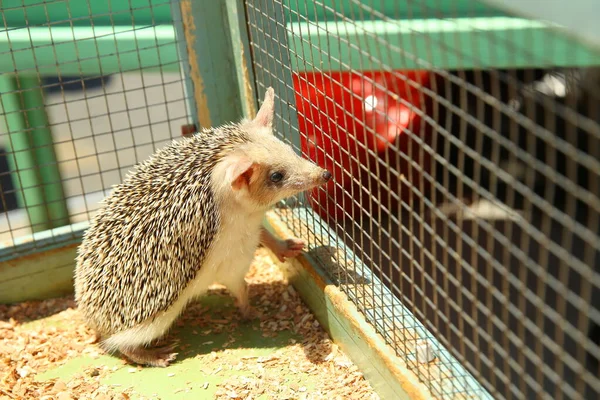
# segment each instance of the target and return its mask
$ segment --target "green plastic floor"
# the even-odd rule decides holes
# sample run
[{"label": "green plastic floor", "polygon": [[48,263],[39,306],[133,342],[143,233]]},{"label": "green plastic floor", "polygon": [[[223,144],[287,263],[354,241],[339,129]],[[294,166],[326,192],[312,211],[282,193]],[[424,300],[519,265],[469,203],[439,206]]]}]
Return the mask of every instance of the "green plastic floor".
[{"label": "green plastic floor", "polygon": [[12,392],[25,399],[39,398],[64,400],[77,399],[115,400],[121,399],[318,399],[326,397],[357,399],[374,399],[378,398],[359,370],[331,340],[293,288],[287,282],[280,270],[260,250],[248,277],[251,301],[258,314],[257,319],[243,323],[231,297],[222,289],[218,289],[189,306],[166,340],[177,340],[178,357],[168,368],[144,368],[130,364],[117,356],[106,355],[97,345],[91,343],[94,334],[86,328],[71,298],[5,306],[0,306],[0,372],[4,366],[12,369],[10,382],[0,380],[0,393]]},{"label": "green plastic floor", "polygon": [[[165,399],[215,398],[219,385],[234,377],[245,377],[255,382],[264,375],[264,368],[253,370],[235,366],[243,360],[245,365],[249,365],[248,361],[254,360],[257,365],[266,363],[281,350],[302,340],[300,336],[291,330],[283,330],[270,337],[265,337],[258,321],[250,323],[240,324],[239,329],[231,330],[223,323],[217,324],[213,330],[200,326],[191,326],[177,327],[172,336],[180,342],[177,361],[167,368],[139,368],[125,363],[119,358],[102,354],[96,357],[88,356],[78,357],[57,368],[51,369],[37,376],[37,380],[43,381],[57,378],[67,382],[83,371],[106,367],[108,371],[100,379],[100,383],[114,388],[116,392],[131,388],[134,394],[130,398],[149,397]],[[201,304],[208,306],[213,321],[225,321],[236,312],[228,297],[214,295],[201,300]],[[278,377],[282,384],[308,391],[312,391],[318,380],[309,374],[295,373],[281,369]],[[194,310],[186,314],[186,320],[193,318]],[[265,394],[257,398],[272,398],[271,394]],[[42,323],[52,323],[52,316]]]}]

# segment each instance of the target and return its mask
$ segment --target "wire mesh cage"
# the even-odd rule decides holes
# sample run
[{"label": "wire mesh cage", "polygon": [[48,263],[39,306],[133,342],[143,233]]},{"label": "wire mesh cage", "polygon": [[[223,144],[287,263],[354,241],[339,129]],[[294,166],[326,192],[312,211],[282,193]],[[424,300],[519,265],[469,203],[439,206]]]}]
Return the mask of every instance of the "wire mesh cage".
[{"label": "wire mesh cage", "polygon": [[[334,183],[286,202],[275,211],[294,233],[308,239],[308,258],[315,262],[346,295],[395,352],[426,385],[434,398],[517,398],[588,399],[600,396],[599,368],[600,282],[600,49],[545,21],[520,17],[490,5],[496,0],[240,0],[246,20],[252,71],[240,71],[252,80],[249,92],[260,95],[271,85],[277,94],[275,128],[278,135],[306,157],[333,172]],[[189,68],[179,0],[80,1],[70,0],[4,0],[0,3],[3,26],[0,30],[0,260],[6,260],[43,246],[76,243],[101,198],[137,163],[181,133],[180,126],[196,121],[189,79],[199,69]],[[213,33],[202,39],[237,46]],[[208,85],[219,95],[219,85],[237,86],[230,81]],[[72,256],[61,267],[72,271]],[[218,104],[228,104],[225,92]],[[22,290],[19,282],[11,290]]]},{"label": "wire mesh cage", "polygon": [[[600,53],[549,23],[515,16],[477,0],[454,1],[430,0],[399,1],[247,0],[246,7],[258,92],[270,85],[280,89],[279,133],[303,154],[333,172],[335,184],[301,198],[319,217],[283,209],[278,212],[296,234],[311,236],[311,255],[437,397],[554,398],[596,398],[600,393],[598,374],[599,272],[599,213]],[[414,357],[428,340],[439,360],[425,366]],[[456,360],[469,372],[456,368]],[[472,382],[472,375],[485,389]]]},{"label": "wire mesh cage", "polygon": [[[21,243],[27,235],[86,221],[112,186],[120,182],[133,165],[146,158],[158,148],[181,134],[179,127],[189,121],[182,61],[186,58],[180,51],[175,26],[180,18],[169,0],[142,0],[97,2],[79,1],[6,0],[1,3],[2,25],[0,29],[0,89],[1,103],[0,126],[2,215],[0,219],[0,239],[9,257],[20,249],[11,245]],[[27,239],[30,245],[36,246],[38,241]]]}]

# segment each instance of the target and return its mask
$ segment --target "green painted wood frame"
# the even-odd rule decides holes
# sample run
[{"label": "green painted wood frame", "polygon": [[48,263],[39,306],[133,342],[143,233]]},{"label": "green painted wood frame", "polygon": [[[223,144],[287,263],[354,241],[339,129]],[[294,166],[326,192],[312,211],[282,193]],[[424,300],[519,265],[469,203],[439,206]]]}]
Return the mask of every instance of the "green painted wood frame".
[{"label": "green painted wood frame", "polygon": [[[503,3],[498,0],[484,0],[498,8],[486,6],[484,2],[425,0],[410,2],[383,1],[375,4],[376,19],[360,19],[360,7],[349,0],[337,1],[325,0],[321,7],[310,6],[307,0],[287,0],[282,8],[285,18],[290,48],[294,53],[309,52],[321,69],[362,69],[377,66],[366,56],[386,42],[395,50],[387,59],[377,61],[392,69],[431,68],[462,69],[483,68],[570,67],[600,65],[597,50],[592,45],[599,41],[597,24],[581,23],[580,28],[591,32],[582,43],[571,34],[576,25],[571,19],[558,17],[551,7],[543,7],[550,21],[567,24],[560,28],[553,24],[512,17],[499,9]],[[170,9],[177,3],[193,14],[183,14],[184,21],[201,23],[214,21],[213,17],[238,18],[241,0],[216,2],[181,0],[131,0],[131,7],[123,8],[126,3],[115,0],[95,3],[70,1],[47,3],[36,0],[26,0],[24,9],[21,0],[3,0],[5,29],[0,32],[0,53],[12,56],[0,58],[0,72],[29,72],[42,75],[79,75],[94,76],[141,69],[171,71],[179,71],[176,34]],[[197,51],[219,44],[239,47],[224,29],[215,29],[205,43],[203,37],[194,42]],[[348,42],[342,50],[330,45],[331,54],[326,55],[312,46],[308,40],[321,40],[323,47],[341,36]],[[217,58],[214,62],[202,63],[199,67],[207,71],[224,66],[224,61]],[[239,63],[241,57],[248,57],[247,47],[233,52],[228,61]],[[591,0],[579,0],[574,2],[582,10]],[[311,65],[293,64],[295,69],[310,69]],[[239,29],[239,18],[235,35],[244,35],[245,27]],[[496,46],[489,51],[478,51],[489,46],[491,40]],[[593,6],[586,19],[594,18],[596,10]],[[553,49],[549,52],[546,45],[552,39]],[[219,26],[236,26],[233,20]],[[205,81],[209,91],[214,84]],[[74,26],[68,25],[69,15]],[[531,0],[521,4],[535,4]],[[195,10],[203,10],[194,17]],[[237,84],[244,81],[240,75]],[[313,24],[319,21],[319,29]],[[127,57],[135,52],[136,57]]]},{"label": "green painted wood frame", "polygon": [[[253,114],[256,108],[257,91],[256,81],[261,88],[269,83],[265,77],[253,77],[252,64],[245,28],[242,0],[226,0],[225,4],[209,0],[181,0],[181,11],[183,23],[180,31],[185,35],[187,52],[189,60],[190,86],[195,102],[194,109],[200,126],[212,126]],[[11,302],[58,295],[72,290],[72,276],[74,249],[85,229],[84,225],[72,225],[23,238],[14,245],[0,248],[0,302]],[[390,352],[385,358],[380,349],[389,349],[351,305],[346,296],[336,292],[334,297],[322,288],[330,284],[324,273],[308,257],[299,272],[299,279],[293,282],[333,337],[341,342],[358,365],[365,370],[379,392],[402,398],[410,395],[404,386],[397,383],[403,377],[389,372],[398,367],[399,358],[394,358]],[[293,108],[293,97],[290,93],[292,64],[290,59],[284,58],[280,66],[284,71],[275,72],[276,76],[285,77],[278,92],[280,117],[289,114]],[[281,37],[282,30],[289,26],[284,23],[284,14],[281,8],[277,8],[274,21],[269,28],[273,37]],[[327,226],[308,210],[298,210],[297,219],[323,227]],[[466,372],[461,370],[455,374],[473,387],[482,398],[487,398],[485,391],[481,391]],[[460,368],[446,352],[441,356],[454,368]],[[332,243],[339,244],[334,232],[328,231],[326,235]],[[428,340],[435,340],[422,327],[416,330]],[[582,58],[581,62],[597,63],[594,53],[590,52],[590,59]],[[353,57],[349,55],[346,64],[353,67]],[[292,38],[289,43],[293,48],[297,45]],[[215,24],[214,20],[227,21],[222,24]],[[375,281],[376,277],[366,276],[367,280]],[[403,61],[399,67],[407,68],[407,64]],[[374,25],[372,29],[388,29]],[[419,386],[413,379],[409,385]],[[411,316],[404,311],[403,319]],[[210,57],[211,62],[202,62]],[[53,279],[47,279],[49,272]],[[293,128],[288,134],[294,135]],[[372,35],[365,29],[366,35]],[[285,43],[278,43],[285,48]]]},{"label": "green painted wood frame", "polygon": [[0,78],[0,131],[6,132],[7,158],[10,168],[14,173],[14,182],[19,206],[27,211],[30,225],[33,233],[69,224],[69,216],[58,163],[56,156],[41,89],[38,78],[28,75],[2,74]]},{"label": "green painted wood frame", "polygon": [[181,0],[180,8],[189,64],[189,86],[192,91],[195,104],[194,116],[197,120],[199,128],[215,126],[240,119],[244,116],[251,117],[256,111],[256,96],[254,90],[254,79],[246,30],[243,4],[241,0],[227,0],[223,2],[208,0]]},{"label": "green painted wood frame", "polygon": [[550,21],[565,28],[565,32],[570,36],[600,51],[600,25],[598,22],[600,12],[597,0],[580,0],[569,2],[567,7],[563,0],[481,0],[483,5],[495,8],[504,12],[528,18],[535,18],[541,20]]}]

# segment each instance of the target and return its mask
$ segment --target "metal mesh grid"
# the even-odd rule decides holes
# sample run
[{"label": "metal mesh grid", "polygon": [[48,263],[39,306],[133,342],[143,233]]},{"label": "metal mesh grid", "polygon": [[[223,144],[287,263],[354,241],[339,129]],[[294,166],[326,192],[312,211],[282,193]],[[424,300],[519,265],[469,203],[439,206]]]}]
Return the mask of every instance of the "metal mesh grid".
[{"label": "metal mesh grid", "polygon": [[[600,56],[540,22],[514,18],[479,1],[412,0],[408,1],[246,0],[246,7],[258,94],[273,85],[280,99],[277,115],[277,133],[306,156],[333,171],[335,184],[297,199],[295,206],[309,205],[317,215],[283,208],[278,211],[295,233],[310,238],[310,252],[371,323],[438,398],[484,397],[452,363],[452,356],[495,398],[589,399],[599,397],[600,211]],[[414,360],[415,348],[421,337],[429,337],[439,360],[426,365]]]},{"label": "metal mesh grid", "polygon": [[[0,241],[4,256],[14,256],[19,249],[11,246],[25,240],[36,248],[39,241],[26,235],[88,220],[100,201],[134,166],[173,138],[181,136],[180,126],[190,122],[182,63],[186,55],[179,52],[181,39],[176,36],[175,27],[180,19],[172,0],[82,1],[52,0],[3,0],[1,10],[0,46],[0,147],[3,151],[0,175],[1,189]],[[50,236],[65,235],[62,230],[54,230]],[[44,243],[53,238],[45,235]],[[79,225],[71,225],[72,232]]]}]

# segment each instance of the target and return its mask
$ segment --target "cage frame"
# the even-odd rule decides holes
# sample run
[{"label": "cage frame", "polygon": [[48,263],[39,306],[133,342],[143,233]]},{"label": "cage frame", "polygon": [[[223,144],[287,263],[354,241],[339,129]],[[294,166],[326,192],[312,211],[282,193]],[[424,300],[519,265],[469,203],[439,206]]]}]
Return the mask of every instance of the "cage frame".
[{"label": "cage frame", "polygon": [[[188,56],[187,83],[188,91],[193,94],[190,106],[197,118],[196,123],[199,128],[219,125],[237,119],[241,116],[250,117],[256,112],[259,96],[253,71],[243,0],[226,0],[224,5],[214,1],[172,0],[174,12],[181,13],[183,24],[174,26],[176,33],[186,38],[184,53]],[[334,341],[338,342],[364,373],[382,398],[429,398],[429,390],[410,369],[402,358],[394,354],[378,333],[368,324],[349,298],[336,287],[310,255],[306,254],[288,262],[297,273],[292,283]],[[8,246],[0,246],[0,302],[8,303],[59,296],[72,292],[72,266],[66,264],[75,258],[76,249],[88,224],[81,223],[45,230],[21,238]],[[288,106],[282,100],[293,98],[291,72],[301,68],[284,58],[281,62],[289,79],[276,88],[279,113]],[[483,398],[491,398],[482,386],[448,353],[442,355],[455,370],[452,374],[468,381],[467,386]],[[271,213],[266,221],[270,229],[283,238],[288,232],[284,221]],[[285,29],[285,17],[282,12],[276,16],[277,23],[272,25],[273,38],[278,37],[277,30]],[[424,339],[436,342],[435,338],[413,316],[416,329]],[[576,25],[568,25],[575,35],[590,38],[588,31],[578,30]],[[335,232],[328,230],[324,235],[343,247]],[[526,16],[529,11],[526,7],[510,4],[516,12]],[[576,62],[580,65],[596,65],[593,59],[584,57]],[[588,44],[600,45],[599,27]],[[307,222],[306,210],[300,210],[296,217]],[[214,60],[212,64],[199,62],[205,55]],[[453,64],[435,64],[436,68],[447,67]],[[280,49],[287,49],[287,43],[282,40]],[[226,22],[222,24],[210,23],[216,19]],[[415,64],[422,68],[427,64],[420,61]],[[42,275],[51,275],[52,279],[40,279]],[[369,280],[377,280],[376,276],[365,276]],[[498,0],[483,0],[489,3],[498,3]],[[540,27],[535,24],[528,27],[535,30]],[[345,65],[352,65],[351,55]],[[440,393],[447,392],[440,383]],[[402,312],[410,316],[410,311],[406,309]],[[310,219],[318,218],[311,214]]]}]

